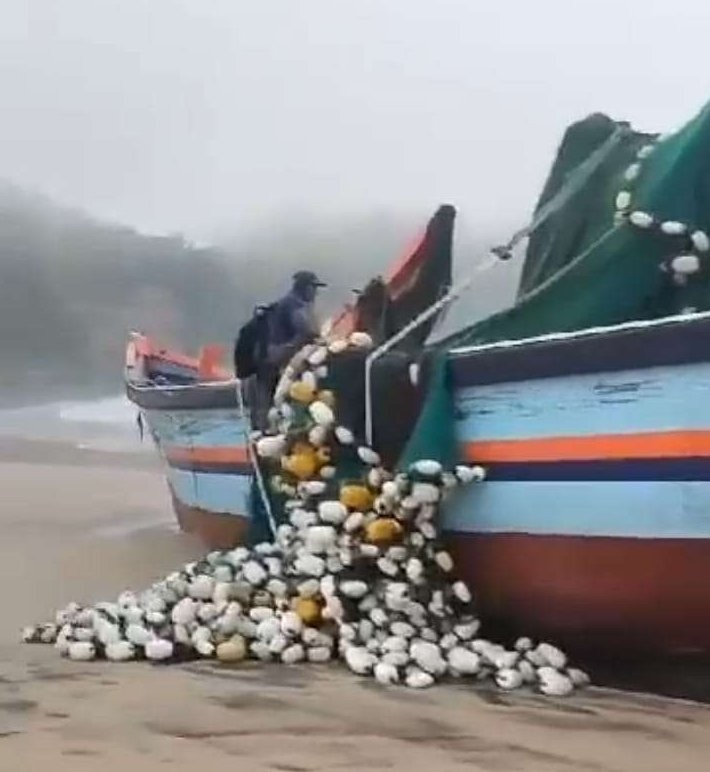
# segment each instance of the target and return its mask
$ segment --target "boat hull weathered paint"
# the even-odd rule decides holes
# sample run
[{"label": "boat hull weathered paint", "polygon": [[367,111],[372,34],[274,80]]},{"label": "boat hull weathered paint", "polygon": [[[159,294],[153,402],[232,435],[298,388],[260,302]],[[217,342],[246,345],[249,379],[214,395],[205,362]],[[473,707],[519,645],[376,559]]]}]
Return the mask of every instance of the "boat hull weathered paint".
[{"label": "boat hull weathered paint", "polygon": [[176,519],[181,530],[195,534],[209,549],[228,548],[245,541],[250,527],[251,466],[247,449],[248,419],[240,405],[236,381],[225,378],[215,381],[199,381],[200,361],[163,349],[157,350],[148,339],[135,334],[129,344],[126,360],[126,388],[129,399],[136,405],[165,465],[167,483]]},{"label": "boat hull weathered paint", "polygon": [[617,654],[694,654],[710,652],[710,620],[708,616],[708,562],[710,558],[710,541],[700,539],[640,539],[506,533],[489,534],[455,533],[452,539],[452,550],[457,567],[475,589],[478,604],[487,621],[500,628],[527,633],[556,641],[578,652],[597,656],[605,650]]},{"label": "boat hull weathered paint", "polygon": [[249,528],[251,484],[251,467],[245,441],[246,431],[245,419],[237,407],[229,409],[152,409],[144,411],[145,419],[166,466],[166,475],[178,522],[183,530],[195,533],[208,548],[228,548],[243,541]]},{"label": "boat hull weathered paint", "polygon": [[[462,490],[445,508],[443,521],[459,570],[475,589],[481,615],[494,624],[556,640],[576,650],[663,653],[710,653],[710,314],[453,351],[449,361],[457,413],[457,432],[462,460],[485,464],[489,473],[485,483]],[[166,460],[178,516],[184,529],[197,531],[209,547],[233,546],[243,540],[248,527],[250,471],[245,449],[245,427],[237,407],[211,409],[207,398],[200,409],[173,396],[163,409],[145,407],[146,418]]]},{"label": "boat hull weathered paint", "polygon": [[597,332],[453,352],[451,363],[457,406],[457,430],[463,458],[488,466],[488,481],[461,493],[444,514],[458,568],[475,588],[481,612],[489,620],[550,637],[576,649],[661,653],[710,652],[710,317],[699,317],[625,326]]}]

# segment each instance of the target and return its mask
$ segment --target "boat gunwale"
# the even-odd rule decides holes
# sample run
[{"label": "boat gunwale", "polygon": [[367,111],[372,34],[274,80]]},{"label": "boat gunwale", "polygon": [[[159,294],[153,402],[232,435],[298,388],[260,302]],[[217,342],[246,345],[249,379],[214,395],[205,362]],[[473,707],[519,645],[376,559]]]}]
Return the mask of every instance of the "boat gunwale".
[{"label": "boat gunwale", "polygon": [[590,327],[579,330],[563,332],[548,333],[540,335],[453,348],[446,352],[449,358],[467,357],[473,355],[540,344],[564,342],[597,337],[611,336],[617,333],[621,333],[674,326],[710,320],[710,311],[673,315],[651,320],[637,320],[611,325]]}]

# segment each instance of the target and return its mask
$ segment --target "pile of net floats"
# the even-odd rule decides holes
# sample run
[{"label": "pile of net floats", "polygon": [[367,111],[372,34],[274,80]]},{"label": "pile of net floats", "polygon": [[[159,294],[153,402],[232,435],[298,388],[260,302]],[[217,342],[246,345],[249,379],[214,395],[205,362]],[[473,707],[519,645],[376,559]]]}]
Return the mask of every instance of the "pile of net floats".
[{"label": "pile of net floats", "polygon": [[[585,672],[568,666],[566,655],[552,644],[521,638],[510,649],[481,637],[470,588],[457,577],[453,561],[437,531],[438,511],[447,494],[459,486],[480,483],[486,477],[484,468],[465,466],[446,471],[437,460],[420,460],[403,473],[388,473],[374,449],[356,443],[352,430],[338,423],[336,394],[319,387],[328,376],[328,361],[349,349],[372,346],[369,336],[356,332],[347,339],[308,345],[290,362],[276,390],[268,432],[254,437],[254,447],[269,478],[264,482],[284,498],[288,522],[278,526],[272,542],[208,553],[201,561],[189,563],[142,592],[123,591],[116,600],[84,607],[74,602],[57,612],[53,622],[23,629],[24,642],[53,644],[60,654],[78,662],[102,658],[114,661],[146,660],[168,662],[202,658],[233,664],[247,659],[288,664],[323,663],[339,658],[358,676],[373,676],[380,684],[425,688],[445,678],[493,680],[502,689],[534,688],[545,694],[563,696],[589,683]],[[344,463],[361,473],[343,481],[337,468]]]}]

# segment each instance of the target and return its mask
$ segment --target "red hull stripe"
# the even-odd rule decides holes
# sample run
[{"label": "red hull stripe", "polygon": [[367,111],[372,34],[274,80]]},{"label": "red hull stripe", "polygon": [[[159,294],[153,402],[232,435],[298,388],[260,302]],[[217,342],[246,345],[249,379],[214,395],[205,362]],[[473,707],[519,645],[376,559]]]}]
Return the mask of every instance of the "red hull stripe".
[{"label": "red hull stripe", "polygon": [[671,654],[692,651],[710,652],[710,539],[654,539],[514,534],[474,534],[450,533],[449,537],[458,572],[475,588],[479,609],[486,619],[500,621],[537,637],[548,638],[577,649],[586,648],[598,654],[602,645],[610,652],[651,650],[656,653]]}]

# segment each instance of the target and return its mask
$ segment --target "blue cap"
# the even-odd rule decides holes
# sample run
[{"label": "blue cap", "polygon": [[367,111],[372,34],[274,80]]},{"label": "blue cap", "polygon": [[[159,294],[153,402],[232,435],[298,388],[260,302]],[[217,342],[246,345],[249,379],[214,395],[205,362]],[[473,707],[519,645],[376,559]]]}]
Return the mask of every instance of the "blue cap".
[{"label": "blue cap", "polygon": [[325,287],[328,285],[321,281],[314,272],[306,270],[296,272],[293,276],[294,285],[301,287],[308,286],[321,287]]}]

